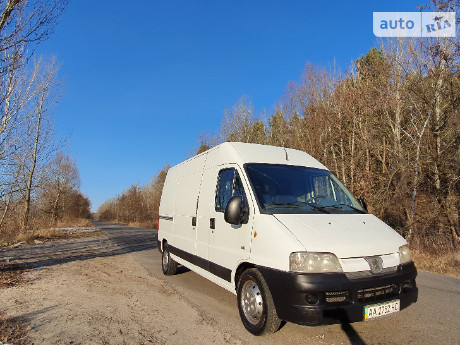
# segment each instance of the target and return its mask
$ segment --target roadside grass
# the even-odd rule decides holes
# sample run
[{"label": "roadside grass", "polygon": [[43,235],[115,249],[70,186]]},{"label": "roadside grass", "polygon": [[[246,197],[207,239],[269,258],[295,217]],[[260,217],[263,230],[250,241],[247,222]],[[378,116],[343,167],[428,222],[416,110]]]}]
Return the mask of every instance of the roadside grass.
[{"label": "roadside grass", "polygon": [[20,318],[12,318],[7,316],[4,312],[0,311],[0,344],[6,344],[23,345],[27,344],[27,333],[30,329],[30,326],[27,325],[25,321]]},{"label": "roadside grass", "polygon": [[14,247],[24,245],[38,244],[55,240],[99,236],[103,235],[102,231],[97,229],[89,219],[81,219],[77,220],[72,220],[59,222],[56,228],[47,228],[26,230],[26,231],[15,233],[0,233],[0,248],[9,247]]},{"label": "roadside grass", "polygon": [[453,251],[442,254],[435,254],[427,253],[417,250],[411,249],[411,256],[418,270],[427,271],[433,273],[448,275],[458,277],[460,277],[460,253],[458,250],[457,252]]},{"label": "roadside grass", "polygon": [[[100,230],[92,230],[88,231],[86,228],[82,231],[81,229],[72,227],[71,229],[66,228],[60,229],[60,228],[40,230],[35,230],[17,235],[14,239],[6,245],[25,244],[37,244],[54,240],[62,239],[79,238],[89,237],[102,235],[104,233]],[[0,241],[0,247],[2,245]]]},{"label": "roadside grass", "polygon": [[57,228],[79,227],[93,228],[95,227],[91,220],[87,219],[80,218],[78,219],[68,219],[60,220],[57,224]]},{"label": "roadside grass", "polygon": [[121,225],[125,225],[131,227],[136,227],[141,228],[152,229],[156,230],[157,225],[150,221],[138,222],[130,222],[128,223],[115,220],[109,220],[111,221],[106,221],[115,224]]},{"label": "roadside grass", "polygon": [[153,229],[155,228],[155,225],[151,222],[130,222],[128,225],[128,226],[144,228]]}]

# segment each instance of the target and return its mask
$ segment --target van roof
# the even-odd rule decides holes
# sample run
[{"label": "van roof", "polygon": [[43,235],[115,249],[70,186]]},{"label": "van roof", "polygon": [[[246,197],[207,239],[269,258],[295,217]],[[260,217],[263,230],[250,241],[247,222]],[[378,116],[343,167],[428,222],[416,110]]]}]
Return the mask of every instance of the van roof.
[{"label": "van roof", "polygon": [[258,163],[279,164],[304,166],[327,170],[327,168],[313,157],[302,151],[288,148],[265,145],[251,143],[233,142],[225,142],[206,151],[199,155],[193,157],[186,161],[191,161],[203,155],[209,155],[207,159],[212,159],[216,164],[235,163],[241,166],[246,163]]},{"label": "van roof", "polygon": [[215,147],[228,152],[228,154],[240,156],[240,164],[249,163],[260,163],[279,164],[292,165],[305,166],[323,169],[328,169],[313,157],[302,151],[288,148],[273,146],[250,143],[232,142],[227,142]]}]

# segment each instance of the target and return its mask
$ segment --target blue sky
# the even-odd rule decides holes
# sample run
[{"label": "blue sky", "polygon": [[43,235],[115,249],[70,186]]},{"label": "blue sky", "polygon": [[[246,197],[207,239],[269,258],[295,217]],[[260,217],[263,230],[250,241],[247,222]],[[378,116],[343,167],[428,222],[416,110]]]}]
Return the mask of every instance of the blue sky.
[{"label": "blue sky", "polygon": [[69,152],[75,158],[80,172],[82,192],[91,199],[94,212],[107,199],[114,197],[132,184],[147,184],[167,163],[174,165],[189,157],[197,144],[200,133],[215,131],[220,125],[224,109],[230,107],[243,95],[251,98],[257,111],[270,110],[282,95],[289,81],[298,80],[307,62],[326,67],[336,66],[343,71],[355,60],[372,48],[377,42],[372,30],[372,12],[413,11],[421,1],[397,1],[393,0],[369,1],[166,1],[72,0],[51,37],[39,47],[37,54],[56,57],[61,66],[60,76],[64,81],[65,93],[54,112],[57,134],[61,137],[70,136]]}]

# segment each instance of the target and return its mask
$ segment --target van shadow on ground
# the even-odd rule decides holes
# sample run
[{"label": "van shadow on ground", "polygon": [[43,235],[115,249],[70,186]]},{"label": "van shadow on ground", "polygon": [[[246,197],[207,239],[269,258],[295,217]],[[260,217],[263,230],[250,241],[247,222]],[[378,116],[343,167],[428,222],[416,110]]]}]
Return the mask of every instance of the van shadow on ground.
[{"label": "van shadow on ground", "polygon": [[355,345],[366,345],[366,344],[363,339],[362,339],[358,333],[350,323],[345,322],[341,324],[341,327],[343,331],[347,336],[350,342],[350,344]]},{"label": "van shadow on ground", "polygon": [[157,248],[156,240],[158,235],[155,230],[140,228],[127,227],[120,225],[101,223],[96,224],[106,235],[92,238],[86,238],[63,241],[51,242],[33,246],[0,250],[0,260],[2,263],[0,272],[20,270],[21,269],[46,267],[69,262],[84,260],[100,257],[106,257],[147,250]]}]

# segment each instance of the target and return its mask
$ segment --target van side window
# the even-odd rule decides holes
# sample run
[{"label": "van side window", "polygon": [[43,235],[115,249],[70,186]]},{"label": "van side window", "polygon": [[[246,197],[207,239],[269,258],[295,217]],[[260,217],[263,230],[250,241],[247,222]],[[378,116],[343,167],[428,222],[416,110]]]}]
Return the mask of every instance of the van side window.
[{"label": "van side window", "polygon": [[215,210],[218,212],[224,212],[229,200],[232,196],[239,195],[243,197],[243,207],[247,206],[246,205],[246,198],[244,188],[238,173],[235,169],[226,169],[219,172],[217,187],[216,191],[215,206]]}]

